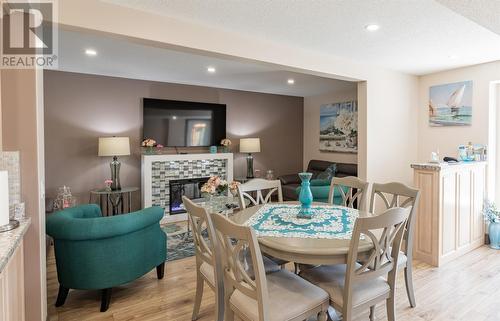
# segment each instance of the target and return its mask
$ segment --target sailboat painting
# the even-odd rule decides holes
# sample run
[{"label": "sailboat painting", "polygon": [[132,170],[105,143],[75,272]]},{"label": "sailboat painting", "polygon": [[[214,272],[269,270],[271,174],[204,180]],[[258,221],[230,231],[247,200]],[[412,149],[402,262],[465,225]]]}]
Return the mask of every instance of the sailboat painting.
[{"label": "sailboat painting", "polygon": [[430,87],[429,92],[429,122],[430,126],[464,126],[471,125],[472,115],[472,92],[473,84],[471,80],[462,82],[440,85]]}]

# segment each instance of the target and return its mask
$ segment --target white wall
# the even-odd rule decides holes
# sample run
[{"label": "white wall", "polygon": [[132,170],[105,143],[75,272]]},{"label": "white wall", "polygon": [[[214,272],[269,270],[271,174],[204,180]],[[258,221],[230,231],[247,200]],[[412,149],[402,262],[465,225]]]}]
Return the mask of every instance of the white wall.
[{"label": "white wall", "polygon": [[357,164],[357,154],[347,153],[322,152],[319,150],[320,114],[320,105],[325,104],[356,100],[357,100],[357,87],[355,83],[353,89],[339,92],[333,91],[329,93],[315,96],[304,97],[304,170],[311,159],[325,160],[335,162]]},{"label": "white wall", "polygon": [[[421,76],[419,80],[418,132],[418,157],[419,161],[427,161],[431,152],[439,149],[441,157],[446,156],[457,156],[457,145],[469,143],[468,142],[488,144],[489,116],[489,98],[490,82],[500,79],[500,61],[489,63]],[[472,102],[473,106],[472,117],[472,126],[429,127],[428,119],[428,110],[429,88],[431,86],[469,80],[473,80],[473,93]]]}]

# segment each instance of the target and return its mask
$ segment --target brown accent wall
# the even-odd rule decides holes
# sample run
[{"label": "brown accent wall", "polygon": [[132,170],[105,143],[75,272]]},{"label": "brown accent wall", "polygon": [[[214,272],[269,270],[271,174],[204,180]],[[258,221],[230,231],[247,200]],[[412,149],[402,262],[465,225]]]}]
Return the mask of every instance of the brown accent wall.
[{"label": "brown accent wall", "polygon": [[[109,165],[110,159],[97,157],[97,141],[99,136],[125,135],[130,136],[132,156],[120,158],[122,165],[121,174],[122,186],[140,186],[140,143],[142,132],[142,113],[141,106],[143,97],[227,104],[227,136],[233,140],[232,150],[235,156],[235,177],[246,176],[244,155],[237,153],[239,137],[260,137],[262,153],[255,154],[254,168],[264,170],[273,169],[277,175],[294,173],[302,170],[303,152],[303,98],[205,87],[165,83],[53,71],[44,71],[46,185],[47,197],[54,197],[58,186],[69,185],[74,193],[80,197],[80,202],[87,203],[89,197],[88,190],[102,186],[105,179],[110,177]],[[206,152],[206,149],[183,149],[189,152]]]}]

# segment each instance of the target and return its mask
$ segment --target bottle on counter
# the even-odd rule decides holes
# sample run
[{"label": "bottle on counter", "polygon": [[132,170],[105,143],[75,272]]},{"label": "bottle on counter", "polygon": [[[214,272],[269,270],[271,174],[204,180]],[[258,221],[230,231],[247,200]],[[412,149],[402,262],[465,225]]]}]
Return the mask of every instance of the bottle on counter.
[{"label": "bottle on counter", "polygon": [[472,142],[469,142],[466,147],[466,156],[468,161],[474,160],[474,148]]}]

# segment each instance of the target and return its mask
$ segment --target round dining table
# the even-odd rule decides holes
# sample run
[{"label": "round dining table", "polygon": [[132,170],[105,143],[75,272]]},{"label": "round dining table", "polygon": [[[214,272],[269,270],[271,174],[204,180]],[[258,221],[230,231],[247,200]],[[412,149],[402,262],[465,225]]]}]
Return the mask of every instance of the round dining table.
[{"label": "round dining table", "polygon": [[[350,239],[303,238],[297,237],[258,236],[258,240],[261,251],[276,258],[301,264],[321,265],[334,264],[346,264],[350,246]],[[243,224],[253,216],[263,205],[257,205],[241,210],[229,218],[237,224]],[[361,239],[359,244],[358,253],[362,254],[368,252],[374,247],[370,240]],[[368,212],[355,210],[358,212],[358,217],[369,217],[374,215]],[[313,205],[334,206],[323,203],[313,203]],[[298,202],[284,202],[281,204],[301,204]]]}]

